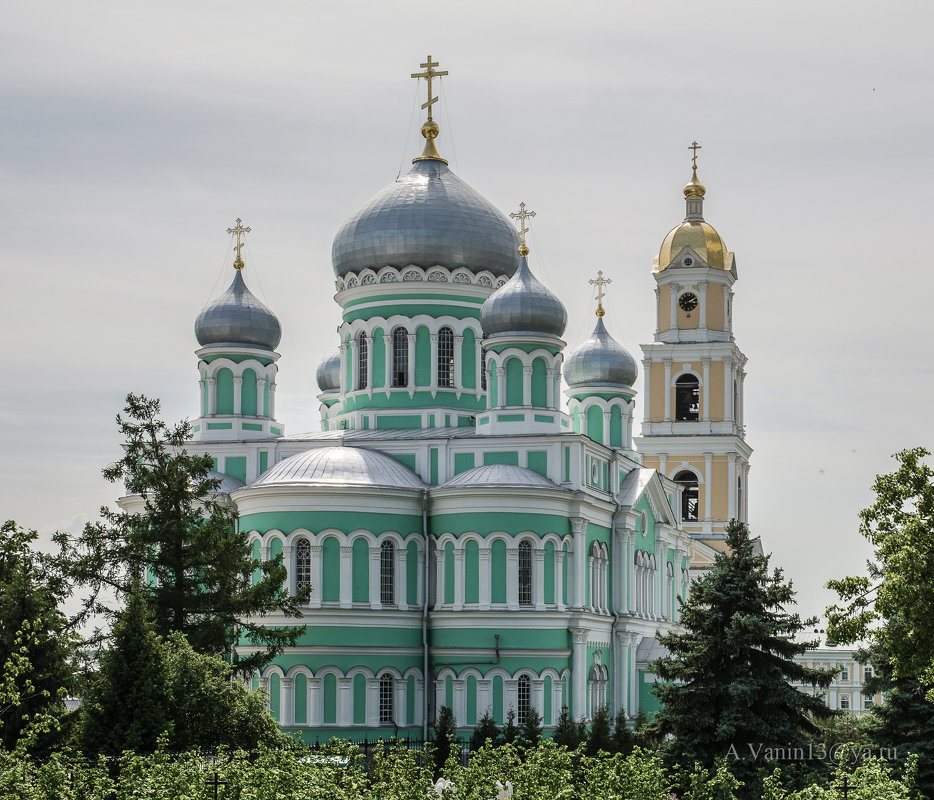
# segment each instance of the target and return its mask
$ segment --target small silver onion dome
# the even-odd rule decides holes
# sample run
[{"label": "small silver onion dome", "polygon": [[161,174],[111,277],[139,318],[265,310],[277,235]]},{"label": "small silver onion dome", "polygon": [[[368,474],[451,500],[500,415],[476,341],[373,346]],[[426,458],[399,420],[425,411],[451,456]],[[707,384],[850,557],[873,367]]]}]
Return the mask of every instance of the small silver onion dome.
[{"label": "small silver onion dome", "polygon": [[281,328],[277,317],[257,298],[247,288],[240,270],[237,270],[233,282],[223,295],[206,306],[200,313],[195,323],[196,338],[201,346],[218,345],[245,345],[274,351],[281,339]]},{"label": "small silver onion dome", "polygon": [[375,487],[421,490],[427,487],[416,474],[390,456],[374,450],[342,446],[330,446],[306,451],[280,461],[262,475],[252,486],[265,486],[288,485],[296,486]]},{"label": "small silver onion dome", "polygon": [[475,272],[485,269],[499,276],[513,276],[518,266],[518,238],[513,227],[503,214],[450,170],[442,159],[415,160],[412,169],[376,194],[340,228],[332,244],[332,265],[337,277],[366,268],[379,269],[387,265],[399,268],[415,265],[424,268],[439,265],[450,269],[465,267]]},{"label": "small silver onion dome", "polygon": [[485,301],[481,309],[481,326],[486,337],[493,338],[512,334],[545,335],[560,338],[564,332],[567,321],[566,309],[559,299],[534,277],[529,268],[526,256],[522,256],[517,273]]},{"label": "small silver onion dome", "polygon": [[569,387],[588,386],[631,387],[637,377],[637,365],[630,353],[610,336],[605,327],[602,317],[598,317],[596,326],[590,338],[586,340],[567,357],[564,367],[564,377]]},{"label": "small silver onion dome", "polygon": [[322,361],[317,368],[316,377],[320,392],[325,393],[339,391],[340,387],[340,365],[341,361],[339,353],[335,353]]}]

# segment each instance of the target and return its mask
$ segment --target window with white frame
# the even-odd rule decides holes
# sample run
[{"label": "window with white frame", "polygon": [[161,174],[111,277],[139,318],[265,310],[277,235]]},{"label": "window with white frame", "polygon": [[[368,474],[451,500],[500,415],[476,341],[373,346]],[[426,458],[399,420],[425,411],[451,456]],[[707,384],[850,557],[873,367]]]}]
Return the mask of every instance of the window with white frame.
[{"label": "window with white frame", "polygon": [[518,599],[520,605],[533,605],[532,580],[532,544],[527,540],[523,540],[518,547]]},{"label": "window with white frame", "polygon": [[455,384],[454,353],[454,332],[450,327],[444,326],[439,331],[437,343],[438,348],[437,357],[438,386],[444,388],[453,388]]},{"label": "window with white frame", "polygon": [[517,704],[516,723],[520,726],[524,725],[527,720],[528,711],[531,705],[531,680],[528,674],[524,674],[519,677],[517,684]]},{"label": "window with white frame", "polygon": [[380,724],[394,724],[393,714],[394,696],[394,678],[390,673],[384,673],[379,680],[379,718]]},{"label": "window with white frame", "polygon": [[695,375],[686,374],[681,376],[676,380],[675,389],[675,420],[680,421],[697,421],[699,417],[699,381]]},{"label": "window with white frame", "polygon": [[395,604],[395,548],[392,541],[385,541],[381,544],[380,551],[380,600],[381,604]]},{"label": "window with white frame", "polygon": [[692,472],[688,470],[683,470],[674,476],[674,481],[683,487],[682,496],[682,520],[687,521],[697,521],[699,518],[699,492],[697,476]]},{"label": "window with white frame", "polygon": [[365,333],[361,332],[357,338],[357,362],[358,366],[357,385],[357,389],[366,389],[368,384],[367,380],[368,370],[368,343]]},{"label": "window with white frame", "polygon": [[487,388],[487,351],[485,347],[481,349],[481,361],[480,388],[485,391]]},{"label": "window with white frame", "polygon": [[592,717],[598,710],[606,705],[607,690],[608,682],[608,671],[606,667],[599,663],[595,663],[592,667],[589,674],[589,686],[590,716]]},{"label": "window with white frame", "polygon": [[403,327],[398,327],[393,330],[392,337],[392,357],[391,384],[395,387],[404,387],[408,385],[409,381],[408,342],[408,331]]},{"label": "window with white frame", "polygon": [[295,549],[295,566],[296,590],[300,590],[310,584],[311,580],[311,549],[310,542],[305,538],[300,538],[296,544]]},{"label": "window with white frame", "polygon": [[850,699],[849,695],[841,695],[839,699],[839,706],[841,710],[849,710],[851,706],[850,705]]}]

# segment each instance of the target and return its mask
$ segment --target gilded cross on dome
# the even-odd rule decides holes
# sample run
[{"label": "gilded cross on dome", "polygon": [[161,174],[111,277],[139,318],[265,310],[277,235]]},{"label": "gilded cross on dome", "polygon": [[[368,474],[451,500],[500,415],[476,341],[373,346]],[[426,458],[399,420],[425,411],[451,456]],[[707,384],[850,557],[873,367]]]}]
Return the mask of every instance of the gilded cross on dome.
[{"label": "gilded cross on dome", "polygon": [[695,139],[689,147],[693,152],[692,159],[692,168],[696,174],[697,165],[696,161],[697,157],[697,150],[702,148]]},{"label": "gilded cross on dome", "polygon": [[428,97],[427,102],[423,103],[420,108],[428,110],[428,120],[432,122],[432,105],[438,101],[438,97],[432,97],[432,82],[433,78],[438,77],[447,76],[449,71],[437,71],[433,68],[439,66],[439,62],[433,62],[432,58],[429,54],[425,63],[421,63],[420,66],[425,72],[411,74],[411,78],[425,78],[427,81],[427,87]]},{"label": "gilded cross on dome", "polygon": [[251,227],[242,227],[242,220],[237,218],[235,227],[226,229],[228,234],[235,234],[237,238],[237,242],[234,248],[237,254],[235,259],[234,266],[238,271],[243,269],[244,263],[241,257],[241,250],[243,246],[241,239],[242,234],[251,232]]},{"label": "gilded cross on dome", "polygon": [[604,286],[611,283],[613,279],[604,278],[602,270],[598,270],[598,277],[595,279],[590,279],[589,284],[598,286],[596,298],[598,303],[596,311],[596,316],[601,317],[605,316],[605,311],[602,305],[602,300],[605,296],[603,289]]},{"label": "gilded cross on dome", "polygon": [[520,202],[519,208],[519,212],[513,212],[509,214],[510,218],[519,220],[519,233],[521,244],[519,250],[520,255],[527,255],[529,251],[526,242],[526,235],[529,229],[525,222],[537,214],[533,211],[527,211],[525,202]]}]

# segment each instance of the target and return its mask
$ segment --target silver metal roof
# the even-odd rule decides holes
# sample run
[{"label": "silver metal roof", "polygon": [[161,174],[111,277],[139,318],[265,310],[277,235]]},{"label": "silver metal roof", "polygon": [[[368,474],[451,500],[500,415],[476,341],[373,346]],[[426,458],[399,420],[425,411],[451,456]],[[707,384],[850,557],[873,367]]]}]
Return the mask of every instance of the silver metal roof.
[{"label": "silver metal roof", "polygon": [[602,318],[598,318],[597,324],[590,338],[586,340],[567,357],[564,366],[564,377],[569,387],[582,386],[632,387],[637,375],[637,365],[631,354],[610,336],[605,327]]},{"label": "silver metal roof", "polygon": [[496,275],[512,276],[518,267],[518,237],[508,218],[456,175],[440,160],[415,161],[413,168],[376,194],[340,228],[332,244],[332,264],[337,277],[366,268],[379,269],[387,265],[399,268],[415,265],[424,268],[439,265],[452,269],[463,266],[475,272],[486,269]]},{"label": "silver metal roof", "polygon": [[317,369],[316,377],[319,388],[322,393],[337,391],[340,389],[340,367],[341,358],[338,352],[322,360]]},{"label": "silver metal roof", "polygon": [[548,335],[560,338],[564,332],[567,321],[566,309],[559,299],[535,278],[528,266],[527,258],[523,256],[516,274],[485,301],[481,309],[481,324],[484,334],[488,338],[519,334]]},{"label": "silver metal roof", "polygon": [[417,475],[394,459],[382,453],[372,450],[342,446],[330,446],[310,450],[287,458],[277,463],[250,486],[256,487],[265,486],[333,486],[338,487],[353,486],[395,488],[421,490],[427,487]]},{"label": "silver metal roof", "polygon": [[556,484],[537,472],[527,468],[511,465],[496,464],[476,467],[459,474],[443,484],[443,488],[455,487],[478,486],[492,487],[501,486],[557,488]]},{"label": "silver metal roof", "polygon": [[216,345],[246,345],[274,351],[281,339],[281,328],[277,317],[257,298],[249,291],[243,279],[242,272],[238,270],[231,285],[221,297],[210,303],[200,312],[195,323],[196,338],[201,346]]},{"label": "silver metal roof", "polygon": [[208,474],[208,478],[219,479],[220,485],[214,494],[228,494],[233,491],[244,486],[244,482],[235,477],[212,470]]},{"label": "silver metal roof", "polygon": [[655,637],[643,636],[637,646],[636,659],[637,664],[650,664],[657,659],[666,657],[670,654],[668,648],[661,644]]}]

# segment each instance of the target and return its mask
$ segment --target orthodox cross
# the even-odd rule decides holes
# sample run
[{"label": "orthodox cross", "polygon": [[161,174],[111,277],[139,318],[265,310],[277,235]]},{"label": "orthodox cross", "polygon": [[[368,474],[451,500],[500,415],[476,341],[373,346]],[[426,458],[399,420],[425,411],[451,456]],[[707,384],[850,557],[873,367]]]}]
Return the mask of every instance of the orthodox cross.
[{"label": "orthodox cross", "polygon": [[510,218],[519,220],[519,233],[522,246],[526,246],[526,241],[525,237],[529,230],[525,220],[532,218],[537,214],[533,211],[527,211],[525,202],[520,202],[519,208],[519,212],[513,212],[509,214]]},{"label": "orthodox cross", "polygon": [[428,120],[432,121],[432,105],[439,99],[432,96],[432,82],[433,78],[438,77],[447,76],[449,71],[436,71],[432,68],[439,66],[439,62],[433,62],[432,58],[429,54],[425,63],[421,63],[420,67],[425,70],[424,72],[411,74],[411,78],[426,78],[428,90],[428,98],[427,102],[422,104],[421,109],[428,109]]},{"label": "orthodox cross", "polygon": [[694,140],[689,148],[693,151],[692,160],[692,169],[696,172],[697,164],[696,166],[697,150],[702,149],[700,145]]},{"label": "orthodox cross", "polygon": [[242,234],[251,232],[251,227],[242,227],[242,222],[240,218],[237,218],[235,227],[226,229],[228,234],[235,234],[237,238],[237,243],[235,247],[236,253],[235,267],[238,269],[242,269],[243,263],[241,256],[241,249],[243,245],[241,238]]},{"label": "orthodox cross", "polygon": [[214,800],[218,800],[218,789],[219,785],[223,785],[226,787],[228,785],[228,781],[223,780],[219,780],[217,772],[215,772],[212,780],[206,783],[206,788],[214,788]]},{"label": "orthodox cross", "polygon": [[597,286],[597,293],[596,298],[598,302],[598,307],[595,314],[599,317],[604,316],[605,312],[602,306],[602,300],[605,296],[603,289],[605,285],[610,284],[612,280],[603,277],[602,270],[598,270],[598,275],[597,279],[590,279],[589,284]]}]

